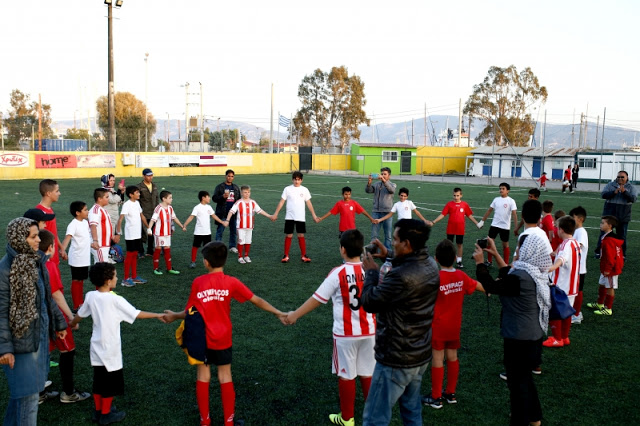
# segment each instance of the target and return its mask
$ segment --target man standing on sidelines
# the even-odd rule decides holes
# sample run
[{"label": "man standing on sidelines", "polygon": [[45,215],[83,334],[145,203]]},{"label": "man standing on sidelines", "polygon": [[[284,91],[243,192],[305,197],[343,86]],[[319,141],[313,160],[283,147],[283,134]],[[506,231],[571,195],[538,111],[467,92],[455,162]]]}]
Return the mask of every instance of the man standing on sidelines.
[{"label": "man standing on sidelines", "polygon": [[[601,197],[606,200],[603,209],[603,216],[610,215],[615,217],[618,221],[617,231],[619,235],[623,240],[622,248],[624,257],[626,258],[626,251],[627,245],[626,241],[628,226],[631,219],[631,212],[633,203],[637,201],[637,192],[635,188],[629,181],[628,173],[623,170],[618,172],[615,180],[607,184],[601,193]],[[604,233],[601,231],[595,251],[596,258],[600,259],[600,252],[601,240]]]},{"label": "man standing on sidelines", "polygon": [[[239,186],[233,183],[235,175],[234,171],[230,169],[225,172],[225,181],[216,186],[213,193],[212,199],[216,204],[215,215],[222,219],[226,218],[234,203],[241,198],[241,192]],[[236,246],[237,235],[236,218],[236,212],[229,219],[229,229],[230,231],[228,247],[230,252],[238,253]],[[216,232],[215,241],[222,241],[225,226],[218,223]]]},{"label": "man standing on sidelines", "polygon": [[[147,221],[149,223],[156,207],[160,203],[159,194],[157,186],[153,181],[154,174],[152,170],[146,167],[143,171],[143,179],[137,186],[140,192],[140,197],[138,201],[142,210],[143,215]],[[147,240],[147,246],[146,255],[153,256],[154,250],[154,235],[147,235],[146,231],[143,227],[141,237],[142,241]],[[140,247],[139,257],[144,256],[144,247]]]},{"label": "man standing on sidelines", "polygon": [[[374,194],[373,200],[372,217],[375,219],[379,219],[390,213],[393,206],[393,201],[396,185],[390,181],[391,170],[387,167],[380,168],[380,174],[376,177],[370,173],[365,192]],[[392,243],[392,216],[384,221],[379,223],[372,223],[372,232],[371,239],[372,241],[378,238],[380,225],[382,226],[384,234],[384,246],[390,251]],[[374,177],[380,181],[372,184]]]}]

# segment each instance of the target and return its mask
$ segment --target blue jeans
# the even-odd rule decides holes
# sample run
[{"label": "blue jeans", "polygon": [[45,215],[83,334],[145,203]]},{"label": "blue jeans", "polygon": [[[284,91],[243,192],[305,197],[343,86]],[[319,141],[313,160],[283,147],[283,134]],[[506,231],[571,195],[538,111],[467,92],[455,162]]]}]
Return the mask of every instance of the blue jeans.
[{"label": "blue jeans", "polygon": [[39,395],[38,393],[34,393],[21,398],[10,398],[4,420],[4,425],[7,426],[11,425],[20,426],[35,426],[37,423],[37,418]]},{"label": "blue jeans", "polygon": [[[379,224],[372,224],[371,231],[372,229],[371,240],[373,240],[379,237],[379,229],[381,225],[383,227],[384,237],[384,246],[390,251],[392,244],[392,217]],[[389,213],[379,212],[372,212],[372,217],[375,219],[379,219],[383,217]]]},{"label": "blue jeans", "polygon": [[399,399],[401,416],[404,425],[422,426],[422,417],[421,388],[422,377],[428,367],[428,362],[420,367],[406,368],[393,368],[377,363],[374,370],[370,390],[364,407],[363,426],[389,425],[391,418],[392,408]]},{"label": "blue jeans", "polygon": [[[229,228],[230,232],[228,248],[236,247],[237,232],[236,227],[236,221],[237,213],[232,215],[229,222]],[[222,241],[223,234],[225,227],[218,223],[216,231],[215,241]],[[224,218],[219,218],[222,220],[226,219],[227,211]]]}]

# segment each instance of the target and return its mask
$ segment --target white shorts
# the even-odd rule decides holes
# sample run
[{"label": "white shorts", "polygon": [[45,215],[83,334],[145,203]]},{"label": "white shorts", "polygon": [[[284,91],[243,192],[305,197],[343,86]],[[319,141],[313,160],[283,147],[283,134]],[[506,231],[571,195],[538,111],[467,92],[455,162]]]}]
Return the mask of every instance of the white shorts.
[{"label": "white shorts", "polygon": [[154,244],[156,248],[171,247],[171,236],[158,236],[154,235]]},{"label": "white shorts", "polygon": [[344,379],[351,380],[357,376],[366,377],[372,376],[376,363],[374,354],[375,336],[367,336],[365,337],[334,337],[334,344],[332,364],[332,373]]},{"label": "white shorts", "polygon": [[618,275],[614,276],[605,276],[601,274],[599,280],[599,284],[605,286],[605,288],[610,289],[608,288],[617,289],[618,287]]},{"label": "white shorts", "polygon": [[110,262],[110,257],[109,255],[110,247],[100,247],[98,250],[90,249],[94,259],[94,263],[105,262]]},{"label": "white shorts", "polygon": [[243,228],[241,229],[237,229],[237,232],[238,244],[243,245],[252,243],[252,233],[253,229],[249,228]]}]

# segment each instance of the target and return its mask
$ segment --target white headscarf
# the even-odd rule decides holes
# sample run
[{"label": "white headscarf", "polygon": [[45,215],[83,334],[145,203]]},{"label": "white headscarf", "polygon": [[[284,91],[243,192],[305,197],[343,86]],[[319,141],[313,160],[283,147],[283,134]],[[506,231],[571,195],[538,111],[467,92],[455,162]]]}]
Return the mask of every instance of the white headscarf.
[{"label": "white headscarf", "polygon": [[524,241],[519,249],[519,259],[513,263],[513,269],[523,270],[527,272],[536,283],[537,302],[540,309],[539,322],[542,329],[545,333],[547,332],[549,317],[549,311],[551,304],[549,286],[548,270],[552,264],[551,259],[546,249],[546,243],[541,236],[534,234],[529,234]]}]

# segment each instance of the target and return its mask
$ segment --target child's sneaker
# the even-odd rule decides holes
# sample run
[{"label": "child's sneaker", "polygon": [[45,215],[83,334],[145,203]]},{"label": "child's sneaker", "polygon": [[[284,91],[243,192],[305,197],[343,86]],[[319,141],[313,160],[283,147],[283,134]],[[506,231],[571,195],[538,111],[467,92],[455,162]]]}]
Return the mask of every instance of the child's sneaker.
[{"label": "child's sneaker", "polygon": [[507,373],[505,372],[501,372],[499,375],[499,376],[502,380],[507,381]]},{"label": "child's sneaker", "polygon": [[428,405],[435,409],[438,409],[442,408],[442,398],[434,399],[431,395],[427,395],[427,396],[422,397],[422,402],[424,405]]},{"label": "child's sneaker", "polygon": [[238,254],[236,253],[238,253],[238,249],[235,247],[231,247],[229,250],[230,252]]},{"label": "child's sneaker", "polygon": [[245,258],[239,257],[238,259],[238,263],[243,264],[244,264],[247,262],[243,259]]},{"label": "child's sneaker", "polygon": [[532,374],[537,375],[541,375],[542,373],[541,367],[539,366],[538,366],[533,369],[532,370]]},{"label": "child's sneaker", "polygon": [[59,398],[61,403],[73,403],[77,402],[82,401],[91,397],[91,394],[90,394],[86,392],[81,392],[76,390],[75,389],[73,393],[68,395],[64,392],[61,393]]},{"label": "child's sneaker", "polygon": [[565,338],[561,341],[563,341],[563,345],[566,346],[570,345],[570,340],[569,338]]},{"label": "child's sneaker", "polygon": [[190,269],[194,269],[196,266],[196,262],[191,262],[189,266]]},{"label": "child's sneaker", "polygon": [[247,263],[251,263],[251,260],[249,256],[245,256],[244,259],[245,262]]},{"label": "child's sneaker", "polygon": [[153,272],[156,275],[163,275],[163,272],[158,269],[154,269]]},{"label": "child's sneaker", "polygon": [[136,276],[138,277],[132,278],[132,281],[136,284],[143,284],[147,283],[147,280],[140,278],[142,277]]},{"label": "child's sneaker", "polygon": [[605,307],[603,307],[599,310],[597,310],[593,312],[597,315],[607,316],[611,316],[612,314],[612,309],[609,309]]},{"label": "child's sneaker", "polygon": [[456,265],[457,268],[462,269],[463,269],[463,266],[462,261],[458,261]]},{"label": "child's sneaker", "polygon": [[180,273],[180,271],[173,269],[169,269],[171,270],[167,270],[168,273],[172,275],[179,275]]},{"label": "child's sneaker", "polygon": [[583,319],[583,315],[581,311],[579,314],[580,315],[572,315],[571,323],[574,324],[581,324],[581,323]]},{"label": "child's sneaker", "polygon": [[456,404],[457,402],[456,396],[455,393],[444,393],[443,396],[444,400],[446,400],[448,404]]},{"label": "child's sneaker", "polygon": [[288,263],[290,259],[288,255],[284,255],[282,258],[281,263]]},{"label": "child's sneaker", "polygon": [[304,254],[301,258],[302,262],[306,263],[310,263],[311,261],[311,259],[305,255]]},{"label": "child's sneaker", "polygon": [[355,424],[354,417],[349,420],[344,420],[342,417],[341,413],[337,413],[339,414],[330,414],[329,417],[330,422],[337,425],[350,426],[354,426]]},{"label": "child's sneaker", "polygon": [[555,348],[559,348],[564,346],[564,344],[563,340],[559,340],[555,339],[552,335],[548,339],[543,342],[543,346],[546,347]]},{"label": "child's sneaker", "polygon": [[136,283],[135,284],[131,278],[127,278],[129,279],[123,279],[122,283],[120,284],[124,287],[135,287]]},{"label": "child's sneaker", "polygon": [[596,302],[592,303],[587,303],[587,307],[590,307],[588,308],[599,310],[604,308],[604,304],[600,304]]},{"label": "child's sneaker", "polygon": [[101,425],[105,425],[122,421],[125,418],[126,414],[124,411],[118,411],[112,410],[111,412],[105,415],[106,414],[101,414],[99,420],[99,424]]},{"label": "child's sneaker", "polygon": [[44,391],[39,394],[39,400],[38,404],[42,404],[44,402],[48,400],[53,399],[59,396],[59,392],[55,391]]}]

